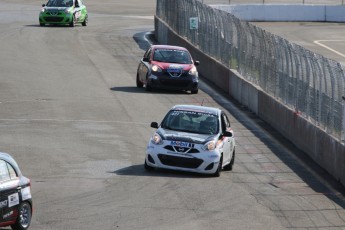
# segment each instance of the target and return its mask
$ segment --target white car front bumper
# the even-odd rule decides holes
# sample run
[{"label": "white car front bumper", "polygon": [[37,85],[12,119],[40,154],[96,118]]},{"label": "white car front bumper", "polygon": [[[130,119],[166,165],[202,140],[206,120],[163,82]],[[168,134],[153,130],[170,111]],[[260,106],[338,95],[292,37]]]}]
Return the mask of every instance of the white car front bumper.
[{"label": "white car front bumper", "polygon": [[192,172],[207,174],[214,174],[218,167],[220,156],[219,149],[217,149],[210,151],[203,150],[201,144],[195,144],[193,148],[189,152],[185,153],[184,151],[179,152],[178,147],[173,148],[165,140],[163,144],[157,145],[154,144],[150,141],[147,147],[146,156],[146,161],[147,165],[152,167],[159,168]]}]

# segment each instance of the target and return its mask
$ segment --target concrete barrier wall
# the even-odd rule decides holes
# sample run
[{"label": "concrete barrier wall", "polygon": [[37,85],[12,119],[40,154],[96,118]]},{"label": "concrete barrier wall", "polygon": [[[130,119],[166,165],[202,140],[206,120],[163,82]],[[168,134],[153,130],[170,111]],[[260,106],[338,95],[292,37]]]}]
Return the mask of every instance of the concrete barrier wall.
[{"label": "concrete barrier wall", "polygon": [[321,5],[304,5],[264,4],[254,4],[252,5],[212,5],[212,7],[228,12],[243,20],[248,21],[310,21],[345,22],[345,6],[341,5],[337,6]]},{"label": "concrete barrier wall", "polygon": [[235,70],[231,70],[230,73],[229,78],[229,95],[230,95],[234,98],[240,103],[248,108],[248,109],[256,114],[258,114],[259,110],[258,105],[258,94],[260,90],[258,87],[252,84],[245,79]]},{"label": "concrete barrier wall", "polygon": [[345,22],[345,6],[341,5],[342,6],[326,6],[325,12],[326,16],[326,22]]},{"label": "concrete barrier wall", "polygon": [[258,96],[258,108],[259,106],[258,116],[273,127],[300,149],[307,153],[311,158],[332,175],[335,179],[340,181],[345,186],[345,146],[322,130],[306,120],[293,110],[287,107],[269,95],[262,91],[259,91]]},{"label": "concrete barrier wall", "polygon": [[333,176],[337,180],[345,186],[345,146],[322,130],[309,122],[294,111],[282,104],[274,98],[264,92],[259,88],[244,79],[234,70],[229,69],[216,60],[206,55],[197,48],[174,32],[166,23],[155,17],[155,29],[162,29],[163,33],[157,30],[155,31],[155,35],[158,41],[167,44],[185,46],[190,52],[195,60],[199,60],[201,64],[198,68],[201,75],[215,84],[231,96],[254,112],[263,120],[268,123],[300,149],[306,153],[316,162]]}]

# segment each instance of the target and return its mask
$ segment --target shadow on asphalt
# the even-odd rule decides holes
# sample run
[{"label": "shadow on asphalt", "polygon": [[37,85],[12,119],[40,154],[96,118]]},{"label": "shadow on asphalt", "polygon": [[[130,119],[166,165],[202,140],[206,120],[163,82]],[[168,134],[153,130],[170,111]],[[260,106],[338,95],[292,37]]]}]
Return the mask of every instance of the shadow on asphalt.
[{"label": "shadow on asphalt", "polygon": [[[113,173],[117,175],[126,176],[139,176],[160,177],[164,177],[185,178],[193,178],[197,179],[208,178],[215,178],[209,175],[181,171],[177,171],[164,169],[155,169],[151,171],[149,171],[145,170],[144,165],[142,164],[139,165],[134,165],[123,168],[109,173]],[[223,172],[221,173],[225,173],[227,172]]]},{"label": "shadow on asphalt", "polygon": [[122,92],[135,93],[149,93],[142,88],[138,88],[134,86],[123,86],[121,87],[113,87],[109,89],[112,91]]},{"label": "shadow on asphalt", "polygon": [[49,25],[41,26],[38,24],[32,24],[30,25],[23,25],[26,27],[31,27],[46,28],[65,28],[67,27],[73,29],[71,28],[78,27],[82,27],[82,25],[77,24],[73,27],[70,27],[70,26],[66,24],[67,25]]},{"label": "shadow on asphalt", "polygon": [[150,91],[146,91],[145,88],[139,88],[135,86],[125,86],[121,87],[113,87],[109,90],[121,92],[136,93],[154,94],[179,94],[183,95],[183,94],[187,95],[190,94],[190,93],[186,91],[170,90],[153,89]]},{"label": "shadow on asphalt", "polygon": [[26,27],[42,27],[38,24],[33,24],[31,25],[23,25]]}]

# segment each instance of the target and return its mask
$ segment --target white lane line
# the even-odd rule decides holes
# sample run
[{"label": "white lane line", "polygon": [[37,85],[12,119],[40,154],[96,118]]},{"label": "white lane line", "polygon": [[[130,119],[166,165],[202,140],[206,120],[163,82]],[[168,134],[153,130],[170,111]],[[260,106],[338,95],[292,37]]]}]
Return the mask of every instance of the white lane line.
[{"label": "white lane line", "polygon": [[59,119],[0,119],[0,123],[2,121],[30,121],[38,121],[47,122],[45,121],[52,122],[76,122],[93,123],[112,123],[129,124],[133,124],[146,125],[150,123],[151,122],[140,122],[122,121],[106,121],[88,120],[71,120],[65,119],[67,120]]},{"label": "white lane line", "polygon": [[154,18],[154,16],[137,15],[121,15],[107,14],[103,14],[91,13],[88,15],[94,17],[92,18],[101,17],[118,17],[127,18],[140,19],[153,20]]},{"label": "white lane line", "polygon": [[345,40],[317,40],[315,41],[314,42],[314,43],[335,53],[345,58],[345,54],[342,53],[335,50],[330,47],[323,44],[320,42],[345,42]]}]

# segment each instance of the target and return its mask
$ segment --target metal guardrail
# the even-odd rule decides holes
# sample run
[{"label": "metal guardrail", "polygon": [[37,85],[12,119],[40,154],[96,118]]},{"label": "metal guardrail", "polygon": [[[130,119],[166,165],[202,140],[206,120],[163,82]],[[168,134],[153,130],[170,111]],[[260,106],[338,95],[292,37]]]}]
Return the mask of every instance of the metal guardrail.
[{"label": "metal guardrail", "polygon": [[317,4],[328,5],[343,5],[345,4],[345,0],[295,0],[288,0],[290,1],[284,0],[198,0],[205,4],[255,4],[312,4],[319,5]]},{"label": "metal guardrail", "polygon": [[181,0],[177,1],[167,0],[157,0],[156,16],[164,21],[181,36],[184,37],[206,54],[218,60],[229,68],[235,69],[247,80],[260,87],[264,91],[295,111],[302,116],[331,135],[340,140],[344,140],[344,113],[342,96],[345,95],[345,69],[340,63],[333,61],[273,34],[269,33],[254,25],[241,20],[230,14],[213,8],[196,0]]}]

